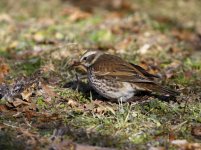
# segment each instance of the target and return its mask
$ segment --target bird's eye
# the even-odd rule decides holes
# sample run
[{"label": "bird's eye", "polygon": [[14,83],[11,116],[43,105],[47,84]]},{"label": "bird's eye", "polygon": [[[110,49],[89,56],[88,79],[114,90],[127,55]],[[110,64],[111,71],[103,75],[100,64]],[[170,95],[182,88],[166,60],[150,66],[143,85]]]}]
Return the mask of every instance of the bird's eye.
[{"label": "bird's eye", "polygon": [[86,61],[87,59],[87,57],[84,57],[83,60]]}]

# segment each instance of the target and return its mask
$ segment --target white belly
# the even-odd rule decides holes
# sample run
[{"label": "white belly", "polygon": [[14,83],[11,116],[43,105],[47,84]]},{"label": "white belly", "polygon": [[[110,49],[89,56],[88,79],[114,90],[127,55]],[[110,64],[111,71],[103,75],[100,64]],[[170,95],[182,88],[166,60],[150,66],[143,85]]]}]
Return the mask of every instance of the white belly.
[{"label": "white belly", "polygon": [[123,86],[119,91],[119,92],[114,93],[117,95],[115,96],[119,98],[117,99],[121,99],[123,102],[129,99],[134,96],[135,91],[131,85],[130,83],[124,82],[123,81]]},{"label": "white belly", "polygon": [[[97,82],[97,78],[96,80],[95,76],[91,75],[89,79],[90,84],[98,93],[104,97],[108,98],[109,99],[115,99],[120,100],[124,102],[134,96],[135,92],[135,90],[131,85],[130,83],[117,81],[112,81],[104,79],[99,79]],[[107,85],[111,85],[110,84],[115,86],[109,86]]]}]

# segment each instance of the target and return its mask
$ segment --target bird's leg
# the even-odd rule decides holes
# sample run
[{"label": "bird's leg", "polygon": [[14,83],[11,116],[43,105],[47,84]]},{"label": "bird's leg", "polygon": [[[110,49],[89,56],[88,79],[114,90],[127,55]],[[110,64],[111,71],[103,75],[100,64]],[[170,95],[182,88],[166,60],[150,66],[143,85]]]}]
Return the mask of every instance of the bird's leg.
[{"label": "bird's leg", "polygon": [[85,79],[87,79],[87,75],[80,75],[79,77],[79,81]]},{"label": "bird's leg", "polygon": [[77,92],[79,88],[79,84],[80,80],[77,73],[75,74],[77,85],[76,90]]},{"label": "bird's leg", "polygon": [[77,84],[76,91],[80,90],[79,89],[79,86],[80,82],[82,79],[86,79],[87,77],[87,75],[78,76],[77,72],[75,75],[75,76]]},{"label": "bird's leg", "polygon": [[124,112],[123,105],[123,97],[120,97],[118,100],[119,108],[120,112],[124,113],[122,112]]}]

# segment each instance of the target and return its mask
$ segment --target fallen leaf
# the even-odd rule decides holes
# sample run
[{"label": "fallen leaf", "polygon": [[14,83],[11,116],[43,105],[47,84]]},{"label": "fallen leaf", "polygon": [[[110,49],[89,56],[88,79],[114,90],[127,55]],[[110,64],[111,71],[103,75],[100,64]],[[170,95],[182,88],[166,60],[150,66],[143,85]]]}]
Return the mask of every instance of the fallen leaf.
[{"label": "fallen leaf", "polygon": [[175,73],[177,70],[182,64],[180,61],[174,61],[170,64],[169,64],[165,71],[166,78],[169,79],[175,76]]},{"label": "fallen leaf", "polygon": [[123,53],[121,54],[125,53],[125,49],[127,49],[133,41],[131,37],[126,37],[128,38],[123,39],[123,41],[119,42],[115,45],[115,49],[118,49],[118,53]]},{"label": "fallen leaf", "polygon": [[2,123],[0,123],[0,131],[5,128],[7,128],[5,127],[7,126]]},{"label": "fallen leaf", "polygon": [[23,112],[25,113],[25,115],[28,120],[32,120],[30,119],[39,115],[34,111],[27,110]]},{"label": "fallen leaf", "polygon": [[76,21],[80,20],[85,19],[91,16],[89,13],[81,11],[77,11],[73,13],[72,13],[69,18],[70,21]]},{"label": "fallen leaf", "polygon": [[69,20],[73,22],[80,20],[86,19],[87,18],[91,16],[92,15],[88,12],[86,12],[75,7],[71,7],[64,9],[63,14],[64,15],[68,15],[69,16]]},{"label": "fallen leaf", "polygon": [[197,143],[190,143],[186,140],[185,139],[183,140],[175,140],[171,141],[172,144],[177,146],[180,148],[178,149],[185,150],[200,150],[201,148],[201,144]]},{"label": "fallen leaf", "polygon": [[69,99],[67,103],[69,106],[73,108],[79,105],[77,102],[71,99]]},{"label": "fallen leaf", "polygon": [[192,127],[191,134],[196,137],[196,138],[201,139],[201,125],[197,126]]},{"label": "fallen leaf", "polygon": [[141,47],[140,48],[138,51],[139,53],[143,55],[146,54],[152,45],[151,45],[147,43],[148,44],[145,44]]},{"label": "fallen leaf", "polygon": [[175,140],[175,134],[173,130],[169,132],[169,140],[171,141]]},{"label": "fallen leaf", "polygon": [[0,58],[0,82],[1,84],[4,80],[4,79],[9,72],[10,70],[10,68],[8,64],[4,63],[4,59]]},{"label": "fallen leaf", "polygon": [[193,32],[192,32],[185,30],[181,30],[181,31],[177,29],[176,29],[172,30],[173,37],[174,35],[177,39],[181,40],[190,41],[193,37]]},{"label": "fallen leaf", "polygon": [[21,94],[23,100],[29,101],[29,97],[33,94],[33,91],[28,89],[25,89]]},{"label": "fallen leaf", "polygon": [[42,83],[41,82],[41,86],[45,93],[46,94],[52,97],[55,97],[56,95],[56,94],[51,87],[46,84]]},{"label": "fallen leaf", "polygon": [[0,112],[3,112],[8,111],[8,107],[4,104],[0,104]]},{"label": "fallen leaf", "polygon": [[13,20],[9,14],[3,13],[1,14],[0,15],[0,22],[4,22],[3,21],[8,23],[12,23],[13,21]]},{"label": "fallen leaf", "polygon": [[17,107],[23,104],[27,104],[29,103],[25,102],[22,100],[18,98],[14,99],[14,101],[12,103],[14,107]]},{"label": "fallen leaf", "polygon": [[150,147],[149,150],[165,150],[165,147]]},{"label": "fallen leaf", "polygon": [[60,120],[60,116],[58,114],[54,113],[53,114],[47,113],[42,113],[44,114],[40,114],[38,119],[39,119],[40,122],[45,122],[56,121]]},{"label": "fallen leaf", "polygon": [[105,107],[100,106],[96,108],[95,107],[94,112],[99,114],[103,114],[108,111],[107,110]]},{"label": "fallen leaf", "polygon": [[38,32],[33,35],[33,39],[37,42],[41,42],[45,40],[45,39],[44,35],[40,32]]}]

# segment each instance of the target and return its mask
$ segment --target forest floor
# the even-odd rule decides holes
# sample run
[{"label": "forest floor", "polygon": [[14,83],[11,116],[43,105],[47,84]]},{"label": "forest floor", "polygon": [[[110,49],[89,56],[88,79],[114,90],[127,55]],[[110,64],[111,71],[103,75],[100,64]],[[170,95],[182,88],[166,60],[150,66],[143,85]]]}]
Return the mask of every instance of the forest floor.
[{"label": "forest floor", "polygon": [[[167,1],[151,0],[113,0],[109,1],[105,0],[100,1],[94,0],[53,0],[45,1],[35,0],[31,1],[23,0],[1,0],[0,5],[0,149],[53,149],[57,150],[66,149],[88,150],[103,149],[150,149],[154,150],[175,149],[201,149],[201,29],[201,0],[171,0]],[[119,56],[128,61],[139,65],[153,74],[159,75],[161,84],[166,85],[182,93],[174,101],[170,100],[166,101],[152,97],[148,102],[135,104],[131,103],[118,104],[102,98],[89,87],[86,80],[77,81],[77,72],[70,67],[73,61],[79,58],[86,49],[98,49]],[[77,70],[79,77],[81,72]]]}]

